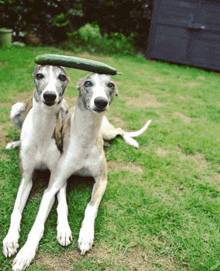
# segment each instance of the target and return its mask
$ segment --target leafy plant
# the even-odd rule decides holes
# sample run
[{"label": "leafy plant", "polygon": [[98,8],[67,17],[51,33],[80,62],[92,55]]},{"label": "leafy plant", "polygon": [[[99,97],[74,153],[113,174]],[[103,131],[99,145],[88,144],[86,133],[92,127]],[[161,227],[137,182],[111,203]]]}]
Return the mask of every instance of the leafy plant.
[{"label": "leafy plant", "polygon": [[153,0],[123,0],[119,1],[115,0],[109,0],[105,1],[101,0],[83,0],[83,11],[84,15],[88,22],[95,22],[99,25],[102,34],[106,33],[109,34],[113,32],[117,32],[122,33],[126,36],[129,37],[131,33],[135,33],[135,43],[146,47],[148,34],[150,26],[151,17],[153,8]]},{"label": "leafy plant", "polygon": [[121,33],[113,33],[101,35],[99,26],[95,24],[86,24],[86,25],[73,32],[68,34],[69,39],[61,45],[62,48],[70,50],[77,52],[87,51],[93,54],[103,54],[107,55],[112,54],[131,55],[135,54],[133,47],[133,43],[134,35],[127,37]]}]

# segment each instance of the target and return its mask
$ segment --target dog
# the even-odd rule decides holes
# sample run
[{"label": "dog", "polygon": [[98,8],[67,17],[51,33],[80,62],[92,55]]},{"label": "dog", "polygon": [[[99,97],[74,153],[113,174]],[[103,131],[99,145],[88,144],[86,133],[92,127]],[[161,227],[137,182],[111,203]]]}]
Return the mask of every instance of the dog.
[{"label": "dog", "polygon": [[[21,144],[20,155],[20,166],[22,174],[22,177],[14,207],[11,217],[11,223],[7,234],[3,241],[3,253],[7,258],[13,255],[17,252],[19,236],[20,226],[22,217],[22,213],[32,187],[32,176],[34,169],[38,168],[42,169],[47,168],[52,170],[60,157],[61,153],[54,135],[55,127],[61,127],[64,120],[65,111],[63,104],[63,95],[69,80],[66,72],[62,67],[50,66],[41,66],[37,65],[33,73],[34,81],[36,87],[33,94],[33,99],[28,101],[26,105],[19,104],[12,109],[19,109],[21,114],[20,118],[14,118],[13,121],[18,127],[22,127],[19,145]],[[62,188],[58,195],[58,199],[65,201],[62,197]],[[71,235],[70,227],[69,229],[70,235]]]},{"label": "dog", "polygon": [[[91,199],[86,208],[84,217],[79,235],[78,244],[79,249],[82,256],[91,249],[94,241],[94,228],[95,220],[100,202],[107,186],[107,166],[103,148],[103,140],[101,128],[104,115],[112,101],[113,97],[118,95],[118,91],[113,81],[109,76],[102,74],[91,74],[80,80],[78,84],[79,95],[76,104],[74,112],[65,119],[62,130],[63,152],[55,167],[52,168],[51,175],[48,187],[44,192],[36,219],[25,244],[18,253],[13,262],[13,271],[23,270],[29,266],[36,253],[40,239],[43,235],[45,222],[54,202],[56,193],[65,186],[68,178],[73,174],[85,176],[92,176],[95,181],[92,192]],[[63,196],[61,201],[65,209],[62,219],[67,217],[67,205]],[[64,224],[68,223],[67,219],[60,221],[58,216],[58,226],[61,222],[64,229],[69,227]],[[26,120],[22,126],[25,126]]]}]

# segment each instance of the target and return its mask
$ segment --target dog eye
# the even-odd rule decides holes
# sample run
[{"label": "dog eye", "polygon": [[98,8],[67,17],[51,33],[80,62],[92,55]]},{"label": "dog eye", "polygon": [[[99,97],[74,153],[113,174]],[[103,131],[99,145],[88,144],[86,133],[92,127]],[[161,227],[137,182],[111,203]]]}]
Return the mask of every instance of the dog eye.
[{"label": "dog eye", "polygon": [[109,84],[108,82],[107,86],[110,88],[114,88],[116,86],[114,84],[110,82]]},{"label": "dog eye", "polygon": [[67,78],[65,75],[61,74],[58,76],[58,78],[59,80],[64,82],[65,80],[66,82]]},{"label": "dog eye", "polygon": [[93,86],[93,83],[90,81],[86,81],[84,84],[85,87],[89,87]]},{"label": "dog eye", "polygon": [[43,79],[44,77],[45,76],[41,73],[37,73],[36,75],[36,79],[39,80]]}]

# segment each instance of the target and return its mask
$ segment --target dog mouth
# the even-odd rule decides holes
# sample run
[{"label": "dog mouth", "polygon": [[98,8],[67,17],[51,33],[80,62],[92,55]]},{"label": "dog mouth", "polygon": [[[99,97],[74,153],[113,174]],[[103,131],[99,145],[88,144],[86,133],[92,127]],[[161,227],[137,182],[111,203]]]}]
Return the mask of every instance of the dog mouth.
[{"label": "dog mouth", "polygon": [[102,109],[96,108],[92,110],[97,113],[101,113],[106,111],[106,108]]},{"label": "dog mouth", "polygon": [[52,106],[56,103],[54,102],[48,102],[44,101],[44,104],[50,107],[51,106]]}]

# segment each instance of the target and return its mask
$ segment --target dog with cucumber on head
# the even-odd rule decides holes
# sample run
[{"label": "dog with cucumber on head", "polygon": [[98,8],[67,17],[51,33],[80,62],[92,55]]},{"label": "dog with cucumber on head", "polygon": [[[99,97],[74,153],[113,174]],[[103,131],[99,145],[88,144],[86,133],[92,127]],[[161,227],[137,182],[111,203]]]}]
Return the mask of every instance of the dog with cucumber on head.
[{"label": "dog with cucumber on head", "polygon": [[[137,148],[139,143],[132,138],[142,134],[149,126],[150,120],[137,132],[126,132],[121,129],[112,126],[104,115],[112,101],[113,97],[118,95],[117,87],[109,75],[114,75],[118,74],[115,69],[103,63],[86,59],[57,55],[43,55],[36,58],[35,62],[39,65],[35,69],[34,75],[37,92],[33,96],[33,104],[29,111],[20,115],[25,118],[20,120],[21,125],[20,154],[22,178],[14,208],[11,217],[11,224],[7,235],[3,241],[3,253],[6,257],[10,257],[17,252],[21,218],[23,210],[32,186],[32,172],[35,167],[49,167],[51,175],[48,187],[44,192],[39,210],[36,219],[25,244],[18,253],[13,262],[12,271],[24,270],[29,266],[36,253],[40,240],[43,236],[44,224],[53,205],[56,193],[58,200],[57,241],[64,246],[69,245],[72,237],[67,217],[68,209],[66,198],[66,182],[69,176],[73,174],[93,177],[95,181],[90,202],[87,206],[79,235],[78,246],[82,256],[91,249],[94,239],[94,225],[99,205],[107,185],[107,165],[103,149],[103,139],[110,140],[118,135],[122,136],[127,143]],[[94,72],[79,81],[77,85],[79,96],[74,110],[71,114],[65,113],[60,123],[57,118],[62,107],[62,97],[68,82],[68,77],[65,70],[60,66],[86,70]],[[42,126],[41,117],[34,114],[43,114],[44,110],[47,115],[43,122],[50,122]],[[36,149],[36,162],[33,158],[32,149],[38,144],[42,145]],[[61,145],[57,144],[55,133],[59,134]],[[53,159],[45,159],[50,153]],[[40,135],[45,140],[38,140]],[[53,80],[46,81],[47,76]],[[29,172],[29,179],[26,178],[27,172]],[[59,122],[59,128],[56,127]]]}]

